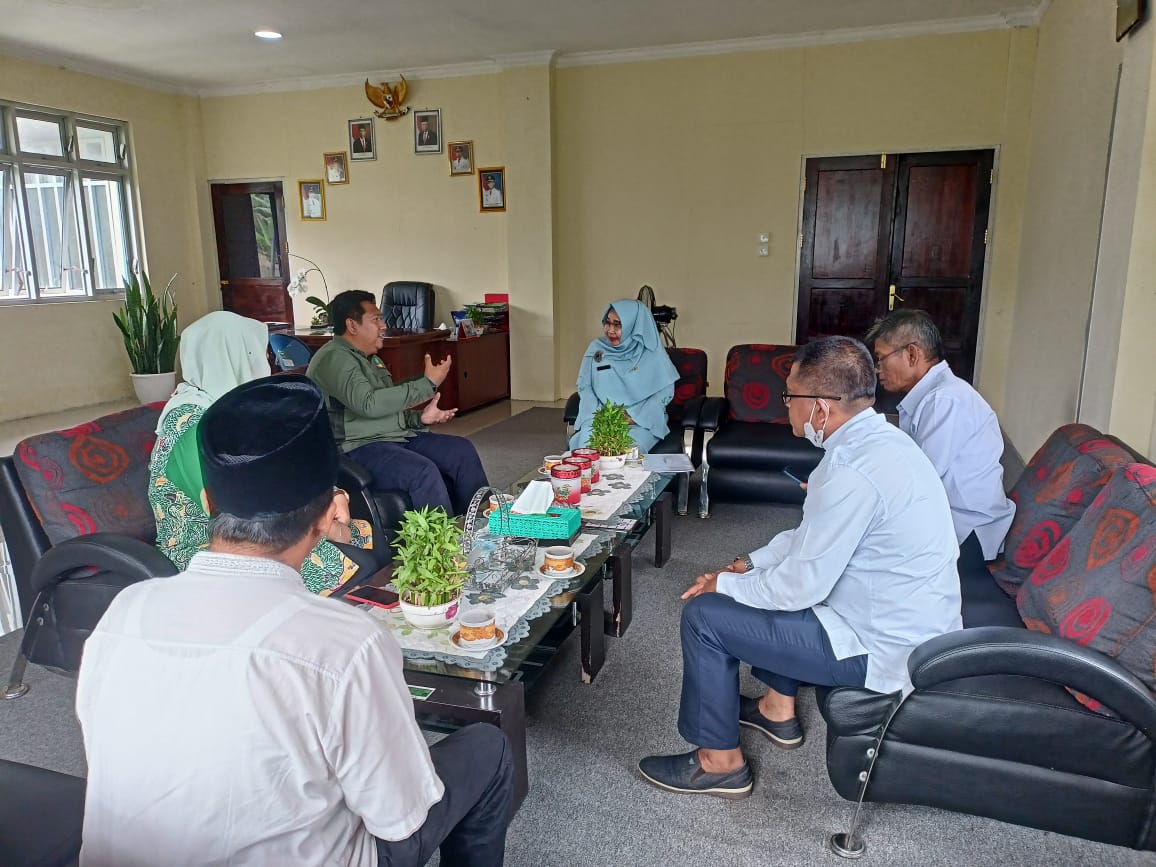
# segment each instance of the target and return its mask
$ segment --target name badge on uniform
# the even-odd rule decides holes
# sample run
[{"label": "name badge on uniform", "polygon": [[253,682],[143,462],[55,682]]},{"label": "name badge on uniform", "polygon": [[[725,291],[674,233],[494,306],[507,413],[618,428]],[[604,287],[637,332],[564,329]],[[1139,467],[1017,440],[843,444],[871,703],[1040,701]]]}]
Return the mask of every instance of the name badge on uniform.
[{"label": "name badge on uniform", "polygon": [[372,362],[375,367],[380,368],[384,368],[384,364],[382,360],[378,356],[374,355],[372,358]]}]

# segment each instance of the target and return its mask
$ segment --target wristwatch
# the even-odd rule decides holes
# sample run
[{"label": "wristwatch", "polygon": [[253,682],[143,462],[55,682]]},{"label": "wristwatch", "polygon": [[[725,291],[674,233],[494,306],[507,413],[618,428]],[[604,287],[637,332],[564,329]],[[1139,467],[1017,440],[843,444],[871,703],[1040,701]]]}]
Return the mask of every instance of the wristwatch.
[{"label": "wristwatch", "polygon": [[739,557],[736,557],[733,562],[738,562],[744,564],[747,570],[750,571],[755,568],[754,564],[749,554],[744,554]]}]

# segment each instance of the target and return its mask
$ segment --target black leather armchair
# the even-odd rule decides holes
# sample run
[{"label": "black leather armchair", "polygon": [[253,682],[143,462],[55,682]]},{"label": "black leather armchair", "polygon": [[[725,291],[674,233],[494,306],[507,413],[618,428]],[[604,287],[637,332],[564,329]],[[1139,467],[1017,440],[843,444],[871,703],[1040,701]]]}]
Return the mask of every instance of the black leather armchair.
[{"label": "black leather armchair", "polygon": [[373,529],[374,548],[378,553],[378,561],[383,563],[391,559],[389,553],[404,512],[413,507],[407,492],[399,490],[373,490],[372,477],[366,468],[347,456],[343,456],[339,468],[339,485],[350,494],[350,517],[368,521]]},{"label": "black leather armchair", "polygon": [[415,332],[429,331],[433,328],[434,312],[434,293],[432,284],[426,282],[410,281],[395,281],[384,285],[381,306],[382,317],[388,329]]},{"label": "black leather armchair", "polygon": [[728,353],[723,397],[706,398],[699,415],[699,424],[704,440],[699,516],[708,517],[711,499],[735,502],[772,502],[802,504],[804,493],[798,483],[783,473],[788,467],[803,478],[821,461],[823,451],[793,435],[781,397],[796,347],[754,344],[732,346]]}]

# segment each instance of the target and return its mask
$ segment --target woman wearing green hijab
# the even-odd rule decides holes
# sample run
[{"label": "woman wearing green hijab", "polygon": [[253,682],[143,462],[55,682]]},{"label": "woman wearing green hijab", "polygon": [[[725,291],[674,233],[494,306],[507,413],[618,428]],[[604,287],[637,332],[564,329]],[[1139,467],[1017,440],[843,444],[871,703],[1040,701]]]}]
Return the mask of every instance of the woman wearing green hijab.
[{"label": "woman wearing green hijab", "polygon": [[[157,546],[183,571],[194,553],[208,547],[209,507],[205,493],[196,434],[198,423],[210,405],[234,387],[270,374],[266,353],[268,330],[266,324],[228,312],[212,312],[188,326],[182,334],[179,348],[183,380],[162,410],[150,462],[149,500],[157,523]],[[371,532],[366,522],[349,520],[348,497],[326,539],[319,542],[300,569],[305,584],[313,593],[328,594],[356,574],[358,567],[333,542],[347,543],[360,548],[372,548]]]},{"label": "woman wearing green hijab", "polygon": [[602,315],[603,336],[592,341],[582,358],[577,385],[580,402],[573,435],[570,441],[571,448],[587,446],[594,414],[600,406],[608,402],[625,405],[631,422],[630,434],[641,453],[649,452],[669,431],[665,408],[674,396],[674,385],[680,376],[662,346],[654,319],[646,305],[634,300],[615,301]]}]

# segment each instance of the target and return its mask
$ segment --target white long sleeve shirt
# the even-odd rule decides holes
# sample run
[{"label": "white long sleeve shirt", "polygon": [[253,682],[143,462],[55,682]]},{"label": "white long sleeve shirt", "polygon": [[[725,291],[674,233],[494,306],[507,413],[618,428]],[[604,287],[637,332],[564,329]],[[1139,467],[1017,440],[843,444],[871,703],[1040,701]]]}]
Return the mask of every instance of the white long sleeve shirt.
[{"label": "white long sleeve shirt", "polygon": [[148,865],[241,865],[304,864],[370,867],[378,862],[375,837],[399,841],[415,832],[444,791],[415,718],[396,642],[371,618],[347,604],[308,593],[296,571],[270,560],[200,552],[181,575],[134,584],[117,596],[86,644],[76,693],[89,768],[81,863],[87,867],[144,867]]},{"label": "white long sleeve shirt", "polygon": [[940,477],[946,491],[958,542],[962,543],[972,531],[976,533],[986,560],[994,559],[998,554],[1014,518],[1015,504],[1005,496],[1000,460],[1005,444],[996,415],[980,394],[969,384],[952,373],[946,361],[941,361],[929,370],[898,405],[900,428],[911,436],[931,461]]},{"label": "white long sleeve shirt", "polygon": [[787,611],[814,610],[838,659],[867,654],[866,688],[881,692],[912,689],[906,665],[910,652],[927,639],[962,628],[960,588],[956,564],[958,550],[945,492],[933,467],[912,440],[870,408],[847,421],[824,442],[825,455],[810,476],[800,527],[780,533],[750,556],[756,568],[740,575],[724,572],[718,576],[717,589],[744,604],[767,610]]}]

